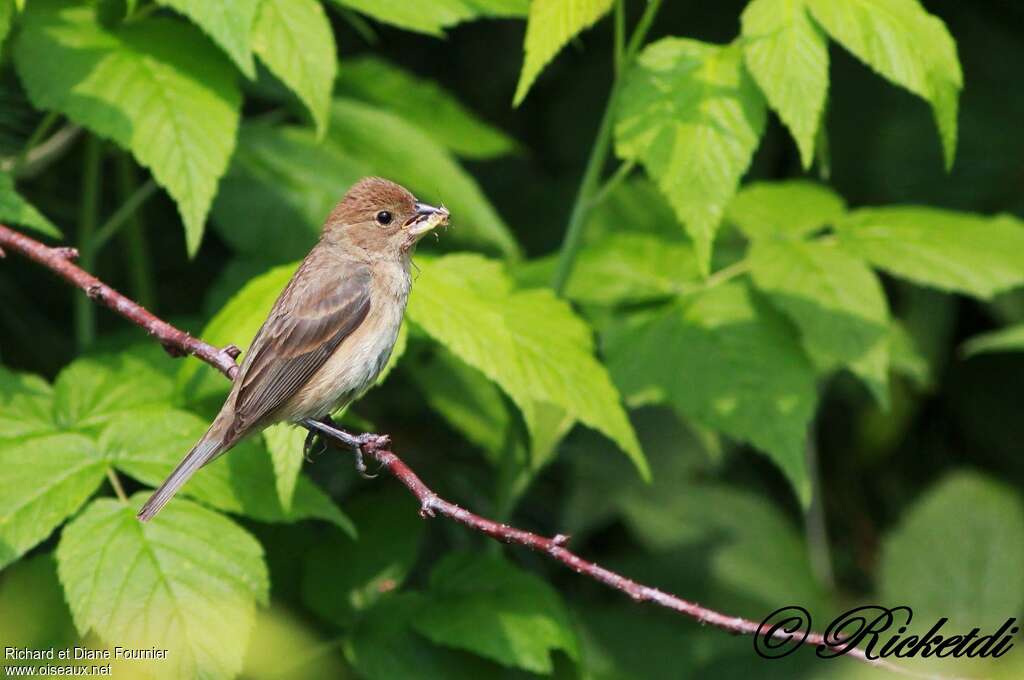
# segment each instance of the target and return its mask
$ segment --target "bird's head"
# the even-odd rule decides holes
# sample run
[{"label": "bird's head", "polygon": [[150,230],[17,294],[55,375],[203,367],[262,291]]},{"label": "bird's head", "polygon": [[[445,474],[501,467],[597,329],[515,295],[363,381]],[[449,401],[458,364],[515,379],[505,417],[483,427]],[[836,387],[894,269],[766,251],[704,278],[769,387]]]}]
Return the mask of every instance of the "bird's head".
[{"label": "bird's head", "polygon": [[354,184],[328,217],[324,229],[324,235],[330,239],[343,241],[372,253],[384,256],[403,256],[410,252],[420,238],[437,227],[448,224],[449,212],[445,207],[435,207],[419,201],[405,188],[391,181],[377,177],[367,177]]}]

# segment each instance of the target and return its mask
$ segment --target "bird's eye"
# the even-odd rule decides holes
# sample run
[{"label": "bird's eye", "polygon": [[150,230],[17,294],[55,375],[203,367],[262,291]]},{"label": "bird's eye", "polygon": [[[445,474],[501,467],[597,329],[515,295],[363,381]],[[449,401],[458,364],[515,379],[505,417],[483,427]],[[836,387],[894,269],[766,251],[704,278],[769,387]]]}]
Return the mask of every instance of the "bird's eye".
[{"label": "bird's eye", "polygon": [[381,211],[376,214],[376,220],[380,225],[385,226],[391,223],[393,218],[392,214],[387,211]]}]

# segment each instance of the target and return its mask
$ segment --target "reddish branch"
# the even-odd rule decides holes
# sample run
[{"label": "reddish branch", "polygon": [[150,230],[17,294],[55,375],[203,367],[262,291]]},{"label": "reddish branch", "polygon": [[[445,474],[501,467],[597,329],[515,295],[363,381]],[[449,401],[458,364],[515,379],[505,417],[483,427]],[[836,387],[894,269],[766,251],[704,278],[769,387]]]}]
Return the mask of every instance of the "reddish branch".
[{"label": "reddish branch", "polygon": [[[439,497],[388,447],[389,438],[385,436],[365,436],[361,438],[320,423],[304,424],[309,430],[348,446],[358,446],[364,454],[374,458],[413,493],[421,503],[421,516],[430,517],[440,514],[497,540],[509,544],[517,544],[545,554],[569,568],[628,595],[637,602],[651,602],[732,634],[757,635],[761,624],[751,620],[726,615],[660,590],[641,584],[581,558],[566,548],[568,537],[561,534],[549,538],[484,518]],[[0,224],[0,258],[4,247],[17,252],[53,271],[88,295],[144,329],[159,341],[172,356],[194,355],[231,379],[236,375],[239,350],[234,345],[219,349],[170,325],[74,264],[78,252],[72,248],[52,248]],[[883,660],[869,659],[862,650],[852,649],[846,655],[879,667],[910,675],[917,675]],[[799,644],[802,632],[777,628],[772,635],[780,643]],[[841,639],[828,641],[820,634],[811,632],[802,640],[803,644],[816,647],[841,644]]]}]

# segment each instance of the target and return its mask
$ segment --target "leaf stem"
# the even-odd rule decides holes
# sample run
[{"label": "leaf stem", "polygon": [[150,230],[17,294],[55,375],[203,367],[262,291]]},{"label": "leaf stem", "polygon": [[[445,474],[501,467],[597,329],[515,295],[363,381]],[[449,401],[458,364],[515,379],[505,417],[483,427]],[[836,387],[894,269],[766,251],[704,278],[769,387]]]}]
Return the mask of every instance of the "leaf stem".
[{"label": "leaf stem", "polygon": [[106,469],[106,474],[117,497],[124,503],[128,503],[128,498],[117,474],[113,468],[108,466]]},{"label": "leaf stem", "polygon": [[[152,270],[148,242],[139,211],[135,211],[131,216],[123,235],[123,248],[131,277],[133,291],[140,304],[149,309],[156,309],[156,288]],[[129,154],[121,154],[118,159],[117,174],[119,197],[121,201],[126,202],[137,192],[138,184],[134,166]]]},{"label": "leaf stem", "polygon": [[749,272],[750,264],[747,258],[738,261],[711,274],[704,282],[704,288],[711,288]]},{"label": "leaf stem", "polygon": [[614,7],[614,64],[616,78],[621,73],[625,54],[625,0],[616,0]]},{"label": "leaf stem", "polygon": [[[570,277],[582,242],[583,229],[593,207],[592,198],[597,190],[600,177],[610,150],[615,107],[622,81],[618,72],[614,80],[595,140],[591,150],[570,216],[560,253],[552,285],[557,295],[562,295]],[[620,65],[623,72],[628,67],[647,35],[662,0],[649,0],[647,7],[633,32]]]},{"label": "leaf stem", "polygon": [[600,188],[591,200],[591,209],[601,204],[620,183],[627,178],[635,167],[636,163],[633,159],[621,163],[613,174]]},{"label": "leaf stem", "polygon": [[59,114],[55,111],[51,111],[46,114],[30,136],[15,161],[12,170],[12,174],[17,175],[27,161],[29,154],[41,141],[59,119]]},{"label": "leaf stem", "polygon": [[151,178],[144,184],[136,189],[115,212],[92,236],[90,247],[97,253],[119,230],[126,223],[131,219],[140,206],[156,192],[157,188],[155,181]]},{"label": "leaf stem", "polygon": [[[93,236],[98,219],[98,211],[101,186],[100,168],[102,157],[102,142],[96,137],[90,135],[87,139],[83,169],[82,188],[82,196],[79,215],[79,260],[82,267],[88,271],[95,271],[95,252],[93,245]],[[76,339],[79,349],[84,349],[91,345],[95,339],[95,306],[86,295],[78,294],[75,301],[75,327]]]}]

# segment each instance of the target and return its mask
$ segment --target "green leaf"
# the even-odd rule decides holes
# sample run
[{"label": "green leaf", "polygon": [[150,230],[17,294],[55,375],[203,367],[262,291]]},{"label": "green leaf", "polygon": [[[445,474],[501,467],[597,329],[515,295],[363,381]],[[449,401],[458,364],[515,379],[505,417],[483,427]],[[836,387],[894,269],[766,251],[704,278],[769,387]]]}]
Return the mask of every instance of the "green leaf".
[{"label": "green leaf", "polygon": [[930,103],[941,136],[947,170],[951,167],[955,156],[957,135],[957,117],[959,94],[963,84],[962,75],[955,42],[942,21],[926,11],[917,0],[806,0],[814,17],[830,36],[879,74]]},{"label": "green leaf", "polygon": [[306,430],[287,423],[278,423],[263,430],[262,435],[265,444],[270,454],[274,472],[275,486],[280,504],[286,513],[290,512],[296,483],[299,478],[304,458],[304,444],[307,434]]},{"label": "green leaf", "polygon": [[[825,371],[838,365],[854,368],[854,372],[869,379],[869,385],[878,396],[887,397],[889,312],[886,297],[876,274],[861,260],[844,252],[832,244],[780,240],[755,242],[750,252],[751,272],[754,283],[780,311],[790,317],[799,329],[804,346],[811,358]],[[881,362],[881,375],[870,371],[874,366],[873,361]]]},{"label": "green leaf", "polygon": [[452,255],[436,259],[420,258],[421,272],[408,303],[408,318],[464,362],[477,369],[500,386],[516,404],[533,434],[541,422],[541,412],[551,404],[615,441],[646,477],[648,470],[631,425],[603,366],[595,359],[590,329],[573,313],[570,307],[547,290],[513,292],[508,278],[500,264],[475,255]]},{"label": "green leaf", "polygon": [[264,0],[237,0],[231,3],[211,2],[204,0],[157,0],[158,4],[172,8],[184,15],[200,27],[232,60],[248,78],[253,79],[256,74],[253,62],[250,38],[257,12]]},{"label": "green leaf", "polygon": [[54,384],[54,420],[60,428],[86,430],[101,426],[120,415],[147,406],[167,406],[173,396],[173,382],[143,358],[129,353],[121,353],[80,359],[65,367],[57,377]]},{"label": "green leaf", "polygon": [[43,379],[34,375],[23,373],[13,373],[0,365],[0,440],[25,437],[52,432],[57,429],[53,414],[53,388]]},{"label": "green leaf", "polygon": [[945,290],[986,298],[1024,283],[1024,228],[1017,219],[1006,216],[992,218],[925,207],[898,206],[885,208],[868,208],[852,212],[837,225],[837,233],[843,249],[896,276]]},{"label": "green leaf", "polygon": [[927,491],[909,510],[898,526],[885,538],[879,574],[882,601],[906,604],[913,608],[915,621],[928,626],[940,617],[949,617],[951,629],[965,631],[975,627],[996,627],[1011,616],[1018,616],[1024,604],[1024,572],[1018,566],[1024,562],[1024,506],[1016,489],[974,473],[961,472],[950,475]]},{"label": "green leaf", "polygon": [[[304,519],[321,519],[331,522],[346,531],[354,531],[351,522],[326,495],[307,479],[301,476],[296,480],[291,505],[287,509],[280,500],[273,466],[266,450],[256,441],[250,439],[238,444],[230,451],[203,468],[183,487],[182,493],[223,511],[244,515],[265,522],[292,522]],[[207,429],[208,423],[195,415],[165,407],[137,411],[115,420],[103,432],[98,443],[105,458],[118,469],[146,484],[156,486],[162,482]]]},{"label": "green leaf", "polygon": [[43,234],[57,238],[62,238],[63,236],[59,229],[43,215],[17,193],[12,175],[6,172],[0,172],[0,221],[11,224],[33,229]]},{"label": "green leaf", "polygon": [[328,620],[343,626],[351,626],[357,616],[400,587],[415,565],[425,525],[417,512],[417,503],[403,490],[388,488],[357,496],[347,507],[359,531],[358,539],[334,534],[329,541],[322,541],[305,555],[302,585],[303,600],[312,610]]},{"label": "green leaf", "polygon": [[318,136],[322,136],[327,128],[331,92],[337,69],[337,53],[331,26],[320,3],[315,0],[261,0],[251,37],[253,50],[270,71],[296,94],[309,111],[315,123]]},{"label": "green leaf", "polygon": [[479,18],[522,17],[526,15],[529,0],[433,0],[429,3],[412,3],[407,0],[331,0],[336,4],[356,10],[384,23],[391,24],[403,29],[439,36],[443,36],[443,30],[462,22]]},{"label": "green leaf", "polygon": [[238,148],[212,207],[213,224],[219,235],[237,252],[273,262],[286,262],[302,258],[315,243],[324,221],[346,188],[372,172],[365,164],[316,139],[315,133],[306,128],[249,123],[241,126]]},{"label": "green leaf", "polygon": [[57,550],[58,572],[78,630],[83,635],[91,630],[111,644],[141,648],[155,647],[168,650],[166,658],[145,664],[146,670],[160,677],[221,678],[238,674],[254,619],[256,602],[267,604],[269,585],[261,547],[251,535],[225,517],[187,501],[176,501],[163,510],[158,521],[141,524],[134,515],[147,495],[140,492],[126,504],[112,499],[99,499],[65,529]]},{"label": "green leaf", "polygon": [[845,213],[846,207],[843,199],[828,187],[812,182],[800,180],[773,182],[756,182],[745,186],[736,195],[727,208],[726,218],[752,239],[778,237],[799,237],[808,235],[827,225],[834,225]]},{"label": "green leaf", "polygon": [[629,233],[618,233],[593,242],[581,249],[566,291],[567,297],[581,302],[607,305],[641,303],[677,295],[699,281],[700,271],[694,247],[689,241],[671,241],[645,234]]},{"label": "green leaf", "polygon": [[150,17],[108,32],[100,27],[90,6],[62,0],[35,0],[23,16],[23,25],[14,46],[15,65],[33,104],[42,109],[53,110],[128,149],[176,201],[184,224],[188,252],[193,255],[199,247],[208,210],[235,145],[240,99],[233,68],[223,55],[196,29],[179,21]]},{"label": "green leaf", "polygon": [[799,147],[803,168],[808,169],[814,160],[814,144],[826,102],[828,86],[828,49],[825,37],[808,15],[804,0],[754,0],[749,3],[741,16],[745,64],[770,104],[791,132]]},{"label": "green leaf", "polygon": [[963,345],[962,350],[965,356],[974,356],[982,353],[1016,351],[1024,351],[1024,324],[1019,324],[974,336]]},{"label": "green leaf", "polygon": [[805,466],[805,439],[816,401],[815,375],[796,338],[784,321],[752,295],[748,287],[740,282],[729,282],[680,300],[649,319],[608,336],[609,369],[626,397],[654,389],[684,416],[737,439],[747,441],[768,454],[792,482],[797,496],[805,506],[810,501],[810,487]]},{"label": "green leaf", "polygon": [[444,558],[432,572],[426,601],[412,622],[416,630],[436,643],[467,650],[506,665],[546,674],[552,671],[551,653],[560,650],[578,660],[578,642],[563,603],[554,589],[543,580],[514,566],[500,557],[475,554],[455,553]]},{"label": "green leaf", "polygon": [[0,444],[0,557],[0,569],[17,559],[45,539],[68,517],[76,512],[101,484],[105,474],[105,465],[94,443],[86,437],[72,434],[59,434]]},{"label": "green leaf", "polygon": [[[6,647],[15,647],[44,650],[53,648],[58,650],[81,644],[75,631],[70,612],[64,600],[64,594],[57,576],[56,561],[51,553],[43,553],[20,561],[4,570],[0,585],[0,611],[5,613],[0,619],[0,636]],[[43,659],[19,661],[28,665],[52,665],[52,661]]]},{"label": "green leaf", "polygon": [[531,0],[524,46],[524,62],[512,105],[517,106],[523,101],[536,78],[544,68],[568,42],[595,23],[611,9],[614,0]]},{"label": "green leaf", "polygon": [[489,202],[472,176],[459,165],[447,150],[418,128],[396,115],[355,100],[334,99],[329,140],[340,152],[367,164],[371,172],[402,183],[422,199],[442,202],[451,209],[453,229],[444,236],[461,244],[496,248],[506,256],[518,256],[519,247],[509,229]]},{"label": "green leaf", "polygon": [[641,162],[671,203],[693,239],[702,273],[708,274],[714,237],[724,212],[752,158],[764,126],[765,114],[764,100],[744,68],[740,47],[714,45],[686,39],[665,38],[644,48],[627,76],[617,103],[616,150],[622,158]]},{"label": "green leaf", "polygon": [[418,77],[386,61],[371,56],[346,61],[336,81],[336,89],[340,95],[360,99],[366,102],[392,111],[420,128],[440,144],[462,157],[476,159],[489,159],[512,153],[517,147],[517,143],[505,133],[483,121],[462,105],[454,95],[430,80]]},{"label": "green leaf", "polygon": [[478,657],[433,645],[415,632],[412,627],[421,607],[421,598],[412,593],[401,593],[385,598],[359,618],[352,632],[343,642],[346,660],[358,671],[360,676],[373,680],[393,680],[397,678],[416,678],[420,680],[476,680],[487,677],[497,677],[501,668],[484,661]]}]

